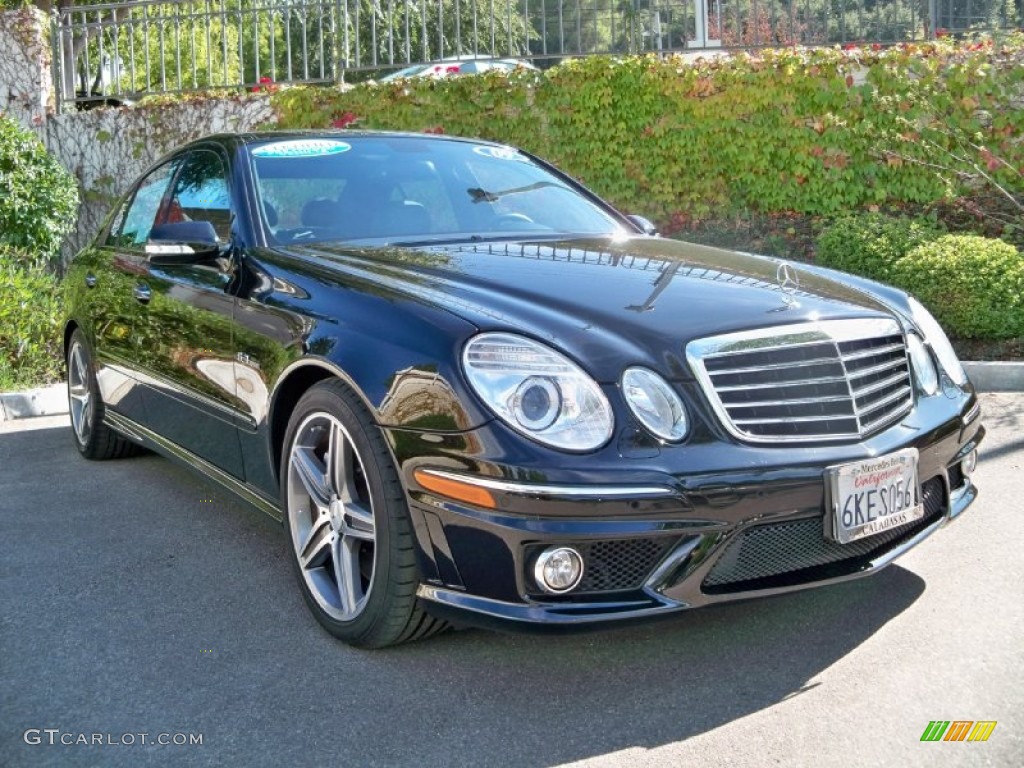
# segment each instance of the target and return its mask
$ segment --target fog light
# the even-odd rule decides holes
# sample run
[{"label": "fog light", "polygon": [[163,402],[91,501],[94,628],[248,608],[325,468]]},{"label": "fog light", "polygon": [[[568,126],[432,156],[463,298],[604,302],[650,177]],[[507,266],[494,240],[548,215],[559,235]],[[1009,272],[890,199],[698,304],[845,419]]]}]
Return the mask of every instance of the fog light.
[{"label": "fog light", "polygon": [[977,450],[973,450],[961,461],[961,469],[964,476],[968,477],[975,471],[977,464],[978,454]]},{"label": "fog light", "polygon": [[534,569],[534,577],[539,587],[548,592],[555,593],[563,593],[574,589],[579,583],[582,578],[584,569],[582,557],[576,550],[568,547],[550,547],[542,552],[536,562]]}]

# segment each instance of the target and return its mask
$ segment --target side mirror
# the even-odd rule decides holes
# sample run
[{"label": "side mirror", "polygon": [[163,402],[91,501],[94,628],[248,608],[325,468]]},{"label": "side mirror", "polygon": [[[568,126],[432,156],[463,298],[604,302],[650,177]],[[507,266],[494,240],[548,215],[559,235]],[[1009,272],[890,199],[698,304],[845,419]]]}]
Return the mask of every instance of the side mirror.
[{"label": "side mirror", "polygon": [[651,236],[658,236],[658,231],[656,226],[649,220],[642,216],[634,214],[630,214],[626,217],[646,235]]},{"label": "side mirror", "polygon": [[216,257],[220,252],[221,244],[212,223],[208,221],[187,221],[157,225],[152,228],[145,248],[150,264],[181,265],[197,263]]}]

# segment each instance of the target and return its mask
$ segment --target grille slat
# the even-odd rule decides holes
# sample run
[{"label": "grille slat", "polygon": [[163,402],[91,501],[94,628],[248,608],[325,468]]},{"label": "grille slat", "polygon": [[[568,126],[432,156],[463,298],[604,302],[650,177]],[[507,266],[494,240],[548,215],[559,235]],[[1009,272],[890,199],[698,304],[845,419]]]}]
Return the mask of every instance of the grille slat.
[{"label": "grille slat", "polygon": [[[808,360],[769,364],[760,366],[760,370],[788,370],[794,367],[804,367],[827,364],[831,365],[836,363],[835,356],[831,357],[824,357]],[[737,368],[715,369],[709,371],[712,376],[720,376],[732,374],[741,374],[749,372],[749,368],[741,367]]]},{"label": "grille slat", "polygon": [[789,405],[800,405],[827,402],[840,402],[849,403],[849,397],[845,395],[838,395],[834,396],[830,396],[807,398],[795,398],[791,399],[728,403],[731,408],[756,407],[782,406]]},{"label": "grille slat", "polygon": [[740,425],[757,424],[787,423],[792,422],[796,423],[822,421],[851,420],[852,414],[844,414],[842,415],[820,415],[779,418],[747,419],[734,419],[732,423]]},{"label": "grille slat", "polygon": [[905,358],[903,359],[896,359],[864,369],[857,370],[848,374],[850,379],[862,378],[869,375],[886,371],[899,366],[907,364]]},{"label": "grille slat", "polygon": [[906,397],[909,393],[909,387],[901,386],[900,388],[878,400],[868,403],[867,407],[863,408],[858,407],[857,412],[858,416],[864,415],[872,413],[896,400]]},{"label": "grille slat", "polygon": [[902,371],[890,377],[866,386],[853,389],[854,397],[859,398],[868,395],[885,388],[891,385],[899,383],[906,380],[906,374]]},{"label": "grille slat", "polygon": [[826,321],[796,326],[783,326],[700,340],[687,347],[687,354],[708,397],[729,431],[739,438],[760,442],[798,442],[858,440],[892,423],[910,410],[913,404],[910,368],[901,328],[894,319]]},{"label": "grille slat", "polygon": [[819,378],[784,382],[763,383],[759,384],[749,384],[738,386],[726,386],[716,387],[716,391],[720,392],[737,391],[743,391],[754,389],[784,388],[788,386],[800,386],[830,383],[846,383],[847,380],[845,376],[820,377]]},{"label": "grille slat", "polygon": [[896,343],[880,348],[873,348],[857,352],[850,353],[843,356],[844,361],[849,362],[868,357],[877,356],[885,353],[898,351],[902,353],[904,346],[900,343]]}]

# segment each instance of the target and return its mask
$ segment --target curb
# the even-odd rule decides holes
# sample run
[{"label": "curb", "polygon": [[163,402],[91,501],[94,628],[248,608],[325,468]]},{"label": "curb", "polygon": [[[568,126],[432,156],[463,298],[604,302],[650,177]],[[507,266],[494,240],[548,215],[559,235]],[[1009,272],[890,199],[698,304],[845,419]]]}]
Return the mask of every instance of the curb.
[{"label": "curb", "polygon": [[66,414],[68,410],[66,384],[60,383],[46,387],[33,389],[22,392],[6,393],[0,394],[0,422],[19,419]]},{"label": "curb", "polygon": [[964,368],[978,392],[1024,392],[1024,362],[972,362],[968,361],[963,363]]},{"label": "curb", "polygon": [[[0,393],[0,423],[6,421],[44,416],[61,415],[68,413],[66,384],[60,383],[47,387],[12,393]],[[978,362],[966,361],[962,364],[978,392],[1024,392],[1024,362]]]}]

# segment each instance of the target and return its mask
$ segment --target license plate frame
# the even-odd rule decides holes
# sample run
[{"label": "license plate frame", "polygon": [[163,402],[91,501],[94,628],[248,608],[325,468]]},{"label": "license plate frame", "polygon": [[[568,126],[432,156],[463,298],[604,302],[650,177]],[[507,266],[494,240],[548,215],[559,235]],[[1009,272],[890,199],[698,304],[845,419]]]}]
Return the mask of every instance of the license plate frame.
[{"label": "license plate frame", "polygon": [[829,496],[828,519],[825,526],[825,535],[838,544],[848,544],[924,518],[918,469],[919,451],[915,448],[907,448],[880,456],[828,467],[826,473]]}]

